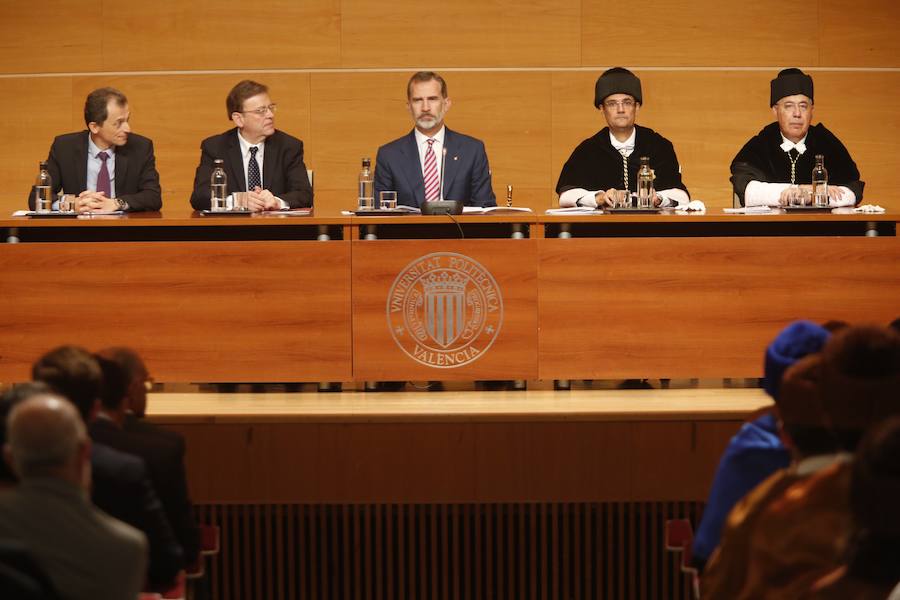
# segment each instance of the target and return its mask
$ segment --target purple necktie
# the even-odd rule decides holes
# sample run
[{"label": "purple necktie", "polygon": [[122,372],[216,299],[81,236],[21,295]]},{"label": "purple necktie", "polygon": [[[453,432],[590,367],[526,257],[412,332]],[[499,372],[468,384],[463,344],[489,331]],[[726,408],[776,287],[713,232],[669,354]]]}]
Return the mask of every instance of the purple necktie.
[{"label": "purple necktie", "polygon": [[101,160],[101,164],[97,180],[96,191],[105,193],[106,197],[112,197],[111,190],[111,186],[108,167],[107,166],[107,161],[109,157],[107,152],[103,151],[98,154],[98,158]]}]

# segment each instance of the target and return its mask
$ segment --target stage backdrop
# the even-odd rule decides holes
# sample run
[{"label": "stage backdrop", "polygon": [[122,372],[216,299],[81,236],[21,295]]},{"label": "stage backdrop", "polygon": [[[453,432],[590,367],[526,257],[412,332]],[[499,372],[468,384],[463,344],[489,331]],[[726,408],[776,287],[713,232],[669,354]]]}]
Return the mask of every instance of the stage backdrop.
[{"label": "stage backdrop", "polygon": [[815,121],[822,121],[846,143],[861,169],[868,201],[898,210],[900,200],[891,197],[900,145],[900,6],[890,0],[859,0],[851,10],[837,0],[820,0],[795,6],[776,0],[745,3],[702,0],[695,2],[652,1],[630,6],[626,15],[610,0],[459,1],[429,7],[407,0],[387,4],[351,0],[169,1],[149,3],[99,1],[90,12],[74,0],[38,0],[24,4],[2,0],[0,11],[0,84],[6,102],[0,121],[8,143],[0,145],[0,211],[23,207],[29,187],[54,135],[83,128],[82,110],[85,94],[97,86],[114,85],[130,98],[133,130],[154,139],[166,206],[187,206],[201,139],[230,127],[223,101],[232,84],[247,77],[267,83],[279,108],[276,126],[304,140],[308,167],[315,170],[316,206],[329,213],[353,204],[360,157],[374,156],[379,145],[410,131],[411,121],[405,107],[405,83],[411,71],[434,68],[446,76],[453,105],[446,119],[448,126],[486,141],[497,197],[512,183],[516,202],[542,210],[557,203],[554,189],[560,168],[574,146],[603,126],[602,115],[593,108],[593,83],[603,68],[627,65],[642,78],[645,103],[638,122],[661,132],[674,142],[691,194],[715,208],[731,204],[728,164],[743,143],[773,118],[768,106],[769,81],[782,66],[801,66],[815,78]]}]

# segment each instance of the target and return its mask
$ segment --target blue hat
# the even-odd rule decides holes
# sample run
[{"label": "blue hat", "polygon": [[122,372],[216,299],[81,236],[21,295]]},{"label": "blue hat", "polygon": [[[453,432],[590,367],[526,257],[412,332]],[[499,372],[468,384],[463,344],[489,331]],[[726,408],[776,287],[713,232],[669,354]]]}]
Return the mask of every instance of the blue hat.
[{"label": "blue hat", "polygon": [[764,379],[763,386],[765,390],[773,399],[777,399],[780,383],[784,372],[797,361],[807,355],[819,352],[824,346],[830,335],[829,331],[810,321],[800,320],[792,323],[783,329],[769,345],[766,350],[764,366]]}]

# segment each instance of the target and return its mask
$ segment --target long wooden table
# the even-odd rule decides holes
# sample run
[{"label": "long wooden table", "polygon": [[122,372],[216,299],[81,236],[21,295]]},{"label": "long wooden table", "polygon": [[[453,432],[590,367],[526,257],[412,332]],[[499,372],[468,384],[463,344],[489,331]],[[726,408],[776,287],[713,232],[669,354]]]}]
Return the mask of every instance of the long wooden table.
[{"label": "long wooden table", "polygon": [[56,344],[75,343],[87,346],[128,345],[139,350],[160,382],[565,379],[760,376],[762,349],[781,326],[794,319],[888,322],[900,313],[900,248],[895,231],[900,215],[821,214],[813,215],[496,215],[365,217],[333,215],[298,217],[207,217],[167,209],[165,214],[136,214],[121,218],[64,220],[9,218],[0,220],[4,240],[20,242],[0,245],[0,381],[25,381],[32,360]]}]

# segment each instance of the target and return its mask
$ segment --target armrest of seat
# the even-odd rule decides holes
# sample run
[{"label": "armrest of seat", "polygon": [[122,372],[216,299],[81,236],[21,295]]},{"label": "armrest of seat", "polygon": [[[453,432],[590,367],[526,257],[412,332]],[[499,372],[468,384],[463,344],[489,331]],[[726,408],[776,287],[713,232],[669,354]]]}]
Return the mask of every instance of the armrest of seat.
[{"label": "armrest of seat", "polygon": [[693,539],[693,531],[690,521],[686,519],[672,519],[665,522],[665,546],[667,550],[674,551],[681,551],[686,547],[690,547]]},{"label": "armrest of seat", "polygon": [[220,549],[220,531],[218,526],[212,525],[200,524],[201,544],[201,555],[208,555],[217,554]]}]

